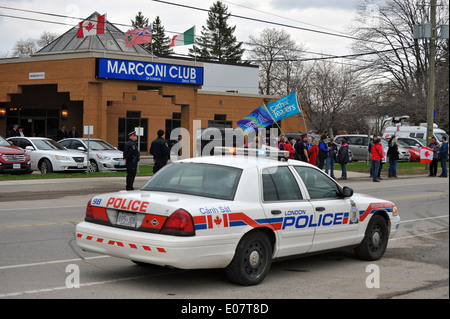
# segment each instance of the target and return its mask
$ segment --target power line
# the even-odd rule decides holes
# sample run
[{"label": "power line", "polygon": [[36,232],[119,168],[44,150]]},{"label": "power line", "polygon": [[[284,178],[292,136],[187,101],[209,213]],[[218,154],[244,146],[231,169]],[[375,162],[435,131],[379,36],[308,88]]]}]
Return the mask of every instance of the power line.
[{"label": "power line", "polygon": [[[346,55],[339,56],[321,53],[302,51],[304,50],[292,50],[295,51],[311,54],[323,56],[324,57],[318,58],[312,58],[294,59],[289,61],[296,62],[300,62],[320,60],[339,59],[350,59],[354,60],[355,57],[359,57],[398,50],[394,48],[395,49],[391,49],[383,51],[376,51],[358,54]],[[18,11],[36,14],[52,16],[52,17],[76,19],[82,21],[89,20],[85,18],[73,17],[53,13],[38,11],[22,9],[0,6],[0,8],[5,9]],[[0,16],[25,20],[39,22],[55,24],[62,25],[68,25],[73,27],[73,24],[61,22],[40,19],[24,17],[10,15],[0,14]],[[132,27],[133,26],[125,24],[117,23],[113,23],[116,25],[128,27]],[[241,41],[244,45],[255,46],[255,44],[250,43]],[[251,52],[255,50],[250,49],[245,50]],[[253,61],[258,61],[256,60],[245,60],[250,62]],[[278,61],[287,61],[289,60],[283,59]],[[362,62],[371,62],[369,61],[359,60]],[[178,32],[168,31],[170,33],[176,33]],[[116,32],[111,30],[108,32]]]},{"label": "power line", "polygon": [[[231,14],[230,12],[230,16],[236,18],[243,19],[266,24],[270,24],[283,27],[306,31],[326,35],[354,40],[368,42],[385,45],[385,43],[364,39],[357,38],[352,36],[340,34],[329,32],[322,31],[296,26],[265,20],[254,18],[239,15]],[[152,1],[170,5],[175,6],[181,7],[199,11],[208,12],[211,10],[197,7],[180,4],[159,0],[152,0]]]}]

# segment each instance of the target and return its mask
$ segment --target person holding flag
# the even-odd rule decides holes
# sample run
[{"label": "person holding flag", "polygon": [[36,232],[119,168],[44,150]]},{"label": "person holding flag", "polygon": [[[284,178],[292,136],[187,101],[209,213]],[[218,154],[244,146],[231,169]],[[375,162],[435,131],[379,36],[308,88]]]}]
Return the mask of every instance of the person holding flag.
[{"label": "person holding flag", "polygon": [[431,173],[427,176],[434,177],[437,175],[438,162],[438,159],[439,143],[437,142],[435,137],[432,137],[431,142],[428,146],[432,151],[433,149],[433,155],[432,160],[429,167],[430,172]]}]

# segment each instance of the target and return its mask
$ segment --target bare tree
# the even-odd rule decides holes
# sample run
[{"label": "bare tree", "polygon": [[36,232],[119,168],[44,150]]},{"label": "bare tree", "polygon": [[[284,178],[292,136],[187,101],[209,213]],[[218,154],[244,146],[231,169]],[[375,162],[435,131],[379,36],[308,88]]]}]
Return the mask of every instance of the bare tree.
[{"label": "bare tree", "polygon": [[15,43],[12,54],[13,56],[26,55],[30,55],[36,52],[37,50],[36,40],[34,39],[29,38],[26,40],[19,40]]},{"label": "bare tree", "polygon": [[[411,116],[411,121],[417,123],[426,121],[426,114],[425,109],[428,90],[429,40],[413,40],[413,26],[429,21],[429,5],[424,5],[424,1],[386,0],[360,0],[358,4],[358,14],[356,18],[357,26],[353,28],[353,34],[363,40],[354,42],[353,50],[358,53],[374,52],[374,54],[365,56],[361,70],[364,70],[369,82],[391,86],[391,93],[395,100],[390,111],[391,115],[402,115],[406,113]],[[438,8],[438,24],[448,24],[448,1],[442,1]],[[444,49],[445,41],[437,40],[437,61],[442,61],[447,53]],[[445,105],[437,105],[436,109],[448,109],[448,96],[446,102],[438,95],[445,91],[436,90],[436,101]]]},{"label": "bare tree", "polygon": [[357,73],[350,69],[349,67],[325,61],[316,61],[302,72],[299,75],[296,79],[296,88],[299,95],[302,100],[302,104],[309,106],[304,111],[310,124],[309,128],[320,132],[329,131],[336,132],[344,130],[348,130],[351,126],[351,122],[359,121],[361,117],[360,114],[354,114],[352,108],[357,90],[360,85],[358,81]]},{"label": "bare tree", "polygon": [[298,45],[291,39],[289,34],[283,30],[272,28],[266,28],[261,33],[259,37],[250,36],[250,42],[251,48],[249,51],[249,59],[258,64],[260,68],[260,94],[275,94],[284,95],[292,92],[290,83],[294,72],[296,62],[301,56],[303,50],[302,46]]},{"label": "bare tree", "polygon": [[26,55],[31,55],[38,51],[41,48],[45,46],[50,43],[58,37],[57,34],[46,31],[44,31],[41,35],[39,39],[29,38],[25,40],[18,40],[15,44],[12,53],[13,56]]}]

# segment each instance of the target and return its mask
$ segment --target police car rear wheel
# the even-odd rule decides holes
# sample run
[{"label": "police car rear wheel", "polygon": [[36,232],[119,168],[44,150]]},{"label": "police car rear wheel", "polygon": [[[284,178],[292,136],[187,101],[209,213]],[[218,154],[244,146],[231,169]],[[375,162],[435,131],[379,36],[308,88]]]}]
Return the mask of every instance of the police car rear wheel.
[{"label": "police car rear wheel", "polygon": [[380,259],[383,256],[387,246],[388,241],[389,231],[388,226],[386,221],[383,217],[379,215],[374,215],[371,219],[366,230],[365,236],[363,240],[358,247],[355,248],[355,252],[358,257],[364,260],[372,261]]},{"label": "police car rear wheel", "polygon": [[267,274],[270,268],[272,252],[272,246],[270,241],[264,233],[257,231],[248,234],[242,238],[236,250],[235,256],[230,264],[226,269],[226,274],[231,281],[241,285],[249,286],[250,285],[256,285],[262,282]]}]

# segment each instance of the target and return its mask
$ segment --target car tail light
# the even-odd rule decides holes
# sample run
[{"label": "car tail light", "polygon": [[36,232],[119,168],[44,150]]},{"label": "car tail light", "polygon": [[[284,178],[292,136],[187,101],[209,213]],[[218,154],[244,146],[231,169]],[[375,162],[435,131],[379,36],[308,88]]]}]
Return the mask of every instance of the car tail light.
[{"label": "car tail light", "polygon": [[179,210],[174,211],[166,221],[162,228],[161,233],[170,235],[185,236],[191,236],[195,235],[195,230],[193,220],[191,215],[186,211],[182,209],[177,209]]},{"label": "car tail light", "polygon": [[91,200],[89,200],[89,201],[86,208],[86,218],[94,218],[94,215],[91,204]]}]

